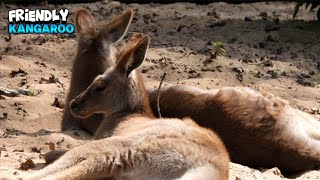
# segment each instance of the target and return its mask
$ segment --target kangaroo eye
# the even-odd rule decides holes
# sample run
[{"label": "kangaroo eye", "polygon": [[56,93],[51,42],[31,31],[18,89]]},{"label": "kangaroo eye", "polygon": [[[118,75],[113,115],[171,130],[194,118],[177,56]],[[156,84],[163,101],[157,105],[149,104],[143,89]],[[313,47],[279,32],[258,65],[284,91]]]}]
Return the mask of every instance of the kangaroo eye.
[{"label": "kangaroo eye", "polygon": [[96,87],[95,91],[98,92],[100,92],[104,90],[105,88],[106,87],[99,86],[97,87]]}]

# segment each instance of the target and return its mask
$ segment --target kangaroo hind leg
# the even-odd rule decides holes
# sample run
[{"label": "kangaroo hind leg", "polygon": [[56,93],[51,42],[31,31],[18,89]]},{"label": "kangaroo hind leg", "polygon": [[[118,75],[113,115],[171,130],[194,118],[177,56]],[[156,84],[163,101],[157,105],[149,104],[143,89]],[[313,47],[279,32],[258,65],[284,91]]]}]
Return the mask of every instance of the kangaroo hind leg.
[{"label": "kangaroo hind leg", "polygon": [[128,168],[128,164],[126,160],[128,157],[123,155],[125,150],[127,150],[130,145],[129,145],[128,141],[122,138],[108,138],[89,143],[75,148],[67,152],[54,162],[43,169],[36,172],[30,175],[27,179],[35,179],[39,180],[43,179],[47,180],[62,180],[66,179],[71,180],[88,179],[111,178],[118,175],[124,170],[122,169]]}]

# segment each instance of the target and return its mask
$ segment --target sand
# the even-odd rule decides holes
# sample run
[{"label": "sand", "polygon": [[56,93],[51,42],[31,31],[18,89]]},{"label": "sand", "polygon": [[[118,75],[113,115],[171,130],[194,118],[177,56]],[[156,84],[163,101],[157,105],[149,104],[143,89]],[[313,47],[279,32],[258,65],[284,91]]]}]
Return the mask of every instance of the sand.
[{"label": "sand", "polygon": [[[164,86],[172,84],[194,85],[206,89],[211,89],[229,86],[246,86],[258,90],[268,91],[289,101],[292,106],[312,114],[318,119],[320,112],[320,46],[312,44],[320,40],[320,23],[315,21],[315,13],[300,9],[297,20],[292,21],[294,3],[259,3],[232,5],[224,3],[214,3],[206,5],[198,5],[190,3],[158,4],[123,4],[113,1],[104,1],[96,3],[84,4],[49,5],[27,6],[31,8],[68,8],[72,13],[69,17],[69,21],[74,22],[74,12],[81,7],[89,9],[100,24],[128,8],[133,8],[135,15],[129,30],[129,35],[133,32],[142,32],[148,34],[152,40],[149,52],[141,70],[148,87],[157,87],[163,73],[167,73]],[[17,170],[22,162],[31,159],[36,165],[27,172],[31,172],[44,167],[44,161],[41,154],[49,151],[49,144],[53,143],[55,149],[70,149],[90,141],[90,136],[80,131],[69,131],[65,133],[60,133],[60,124],[62,112],[61,103],[53,104],[56,98],[62,103],[69,87],[71,67],[76,48],[76,40],[75,35],[14,35],[8,41],[7,28],[7,10],[20,7],[12,5],[0,5],[0,88],[13,89],[28,89],[33,92],[32,96],[21,95],[17,97],[0,96],[0,177],[9,175],[13,176],[23,173]],[[230,180],[247,179],[283,179],[284,177],[276,167],[269,169],[254,169],[232,162]],[[223,42],[226,53],[213,59],[209,58],[215,41]],[[285,178],[304,179],[320,179],[320,171],[310,171]],[[23,70],[12,77],[11,72]]]}]

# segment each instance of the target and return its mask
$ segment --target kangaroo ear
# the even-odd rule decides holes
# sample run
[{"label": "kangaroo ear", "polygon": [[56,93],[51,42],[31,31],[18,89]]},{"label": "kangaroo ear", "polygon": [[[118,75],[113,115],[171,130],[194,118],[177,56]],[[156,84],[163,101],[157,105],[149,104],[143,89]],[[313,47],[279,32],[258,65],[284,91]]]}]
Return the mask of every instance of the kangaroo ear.
[{"label": "kangaroo ear", "polygon": [[76,31],[77,35],[82,36],[94,36],[96,28],[96,24],[94,19],[92,15],[86,10],[85,9],[81,9],[76,12]]},{"label": "kangaroo ear", "polygon": [[127,78],[131,72],[142,64],[146,56],[146,53],[149,46],[150,40],[149,36],[143,36],[142,34],[138,34],[139,37],[133,40],[134,41],[132,46],[131,47],[120,51],[119,60],[116,66],[116,67],[120,72],[125,74]]},{"label": "kangaroo ear", "polygon": [[127,30],[131,22],[133,15],[133,11],[131,10],[127,10],[126,12],[114,18],[108,23],[104,25],[99,33],[99,34],[103,39],[112,43],[113,43],[119,40],[123,37]]}]

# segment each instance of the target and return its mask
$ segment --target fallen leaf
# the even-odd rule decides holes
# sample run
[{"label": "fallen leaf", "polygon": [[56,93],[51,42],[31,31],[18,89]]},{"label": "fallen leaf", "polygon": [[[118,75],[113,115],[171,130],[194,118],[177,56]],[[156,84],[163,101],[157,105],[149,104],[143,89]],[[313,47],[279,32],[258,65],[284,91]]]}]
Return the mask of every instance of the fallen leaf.
[{"label": "fallen leaf", "polygon": [[30,148],[31,152],[37,153],[41,153],[42,148],[32,147]]},{"label": "fallen leaf", "polygon": [[13,71],[10,73],[10,77],[12,78],[18,76],[22,76],[20,77],[28,75],[27,74],[25,71],[19,68],[19,70],[17,71]]},{"label": "fallen leaf", "polygon": [[27,170],[35,168],[35,164],[31,159],[27,159],[25,162],[21,163],[19,169],[22,170],[26,171]]},{"label": "fallen leaf", "polygon": [[52,106],[57,107],[63,109],[65,104],[64,105],[64,101],[61,100],[56,97],[55,98],[55,99],[52,105]]},{"label": "fallen leaf", "polygon": [[50,142],[45,144],[48,145],[50,150],[55,150],[55,147],[54,143]]}]

